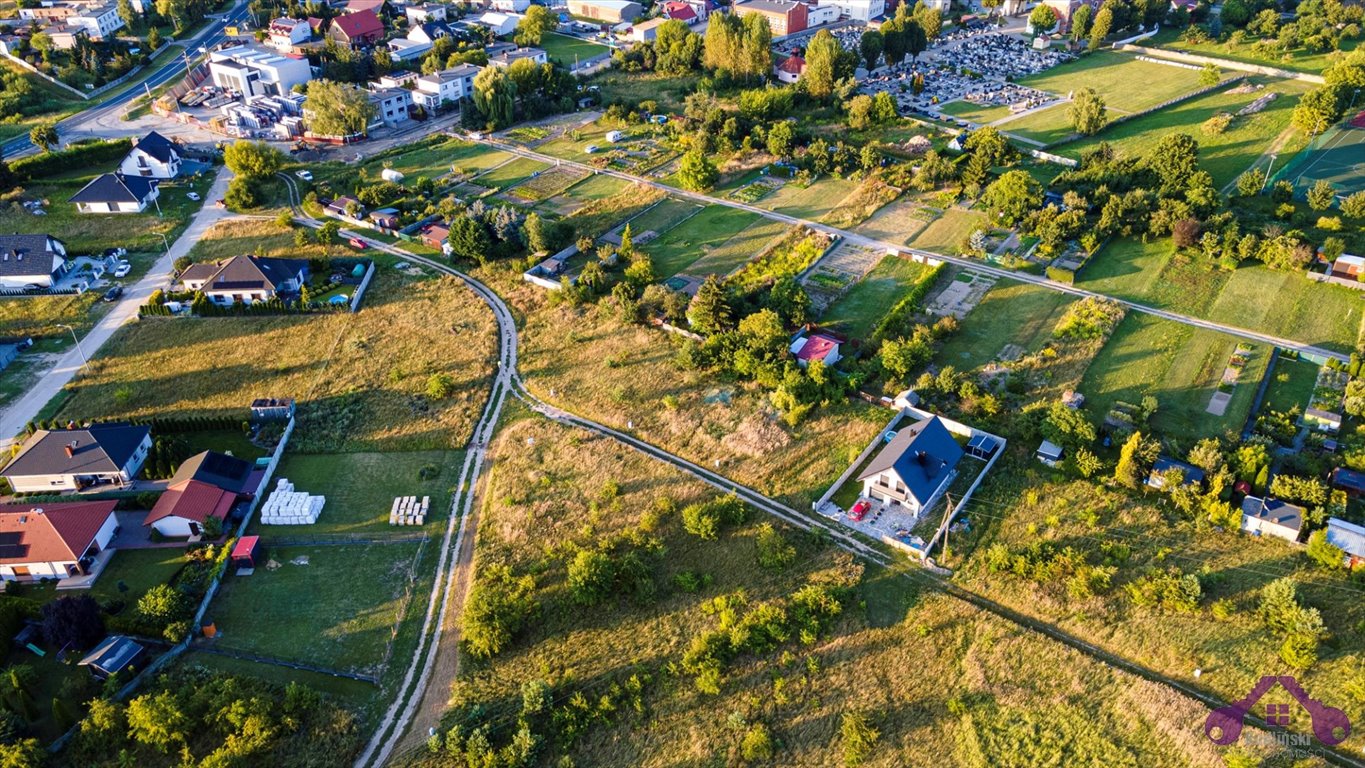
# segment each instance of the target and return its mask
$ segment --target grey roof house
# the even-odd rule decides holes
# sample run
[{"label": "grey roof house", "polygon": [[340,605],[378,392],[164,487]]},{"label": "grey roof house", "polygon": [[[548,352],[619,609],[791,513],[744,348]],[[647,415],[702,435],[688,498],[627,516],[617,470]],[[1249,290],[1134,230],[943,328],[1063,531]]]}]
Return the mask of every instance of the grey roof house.
[{"label": "grey roof house", "polygon": [[186,290],[201,291],[213,302],[224,305],[240,302],[248,303],[267,300],[280,296],[297,294],[308,280],[309,272],[307,260],[298,259],[266,258],[246,254],[218,262],[193,264],[179,276]]},{"label": "grey roof house", "polygon": [[1277,499],[1248,496],[1243,499],[1241,530],[1256,536],[1273,536],[1292,542],[1297,541],[1304,522],[1305,509]]},{"label": "grey roof house", "polygon": [[126,485],[137,475],[151,448],[152,440],[149,427],[126,425],[95,425],[85,429],[38,430],[24,442],[19,454],[0,472],[0,476],[9,481],[15,492],[41,492],[72,491],[96,484]]},{"label": "grey roof house", "polygon": [[129,669],[138,667],[146,654],[145,649],[135,641],[128,637],[120,635],[112,635],[102,641],[77,664],[88,667],[94,677],[102,680]]},{"label": "grey roof house", "polygon": [[157,179],[138,176],[130,176],[116,172],[104,174],[94,179],[68,200],[82,213],[141,213],[159,197]]},{"label": "grey roof house", "polygon": [[930,416],[898,432],[857,478],[863,483],[863,494],[870,498],[898,504],[917,514],[930,508],[955,476],[957,464],[965,452],[938,416]]},{"label": "grey roof house", "polygon": [[32,284],[48,289],[70,270],[66,246],[62,241],[48,234],[13,234],[0,236],[0,288],[23,288]]}]

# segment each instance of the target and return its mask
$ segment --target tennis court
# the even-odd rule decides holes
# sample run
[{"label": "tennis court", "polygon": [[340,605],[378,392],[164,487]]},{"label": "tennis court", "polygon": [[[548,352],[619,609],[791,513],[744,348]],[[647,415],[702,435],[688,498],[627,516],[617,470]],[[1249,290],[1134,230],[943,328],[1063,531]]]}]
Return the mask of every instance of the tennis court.
[{"label": "tennis court", "polygon": [[1276,178],[1291,180],[1298,189],[1306,188],[1321,180],[1327,180],[1342,197],[1365,189],[1365,110],[1350,120],[1329,130],[1303,150]]}]

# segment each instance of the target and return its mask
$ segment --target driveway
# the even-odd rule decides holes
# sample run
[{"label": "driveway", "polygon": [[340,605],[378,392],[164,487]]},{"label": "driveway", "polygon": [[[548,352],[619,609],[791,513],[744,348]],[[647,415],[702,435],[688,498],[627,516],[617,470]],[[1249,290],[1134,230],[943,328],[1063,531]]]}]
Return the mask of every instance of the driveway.
[{"label": "driveway", "polygon": [[0,414],[0,450],[9,447],[28,422],[34,419],[43,407],[73,379],[82,367],[84,357],[93,357],[118,329],[137,316],[139,307],[146,302],[154,290],[166,287],[172,279],[174,262],[177,258],[187,255],[190,249],[214,223],[233,214],[208,202],[223,198],[232,173],[224,167],[220,169],[205,199],[206,203],[195,215],[187,229],[155,263],[142,279],[126,288],[123,299],[80,340],[79,349],[73,348],[62,355],[54,367],[46,372],[34,386]]}]

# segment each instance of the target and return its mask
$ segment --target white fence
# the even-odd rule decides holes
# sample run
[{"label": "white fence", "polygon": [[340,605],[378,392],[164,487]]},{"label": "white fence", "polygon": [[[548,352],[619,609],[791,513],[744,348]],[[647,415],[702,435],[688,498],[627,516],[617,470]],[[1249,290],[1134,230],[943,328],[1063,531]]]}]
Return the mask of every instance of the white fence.
[{"label": "white fence", "polygon": [[369,286],[373,278],[376,271],[376,263],[371,259],[369,267],[359,285],[356,289],[351,299],[350,306],[351,313],[357,312],[364,294]]}]

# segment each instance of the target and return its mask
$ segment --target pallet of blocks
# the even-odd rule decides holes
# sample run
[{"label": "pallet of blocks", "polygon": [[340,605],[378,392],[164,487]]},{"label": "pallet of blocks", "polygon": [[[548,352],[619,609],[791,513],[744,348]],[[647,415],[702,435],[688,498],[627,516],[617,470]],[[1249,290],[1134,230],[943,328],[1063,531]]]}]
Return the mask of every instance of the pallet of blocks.
[{"label": "pallet of blocks", "polygon": [[261,507],[261,523],[272,525],[301,525],[312,524],[316,522],[325,503],[325,496],[313,496],[305,492],[297,491],[287,479],[281,478],[277,483],[275,490]]},{"label": "pallet of blocks", "polygon": [[429,497],[423,496],[420,501],[414,496],[395,497],[392,505],[389,521],[391,525],[423,525],[429,509]]}]

